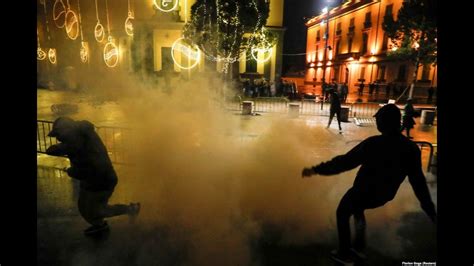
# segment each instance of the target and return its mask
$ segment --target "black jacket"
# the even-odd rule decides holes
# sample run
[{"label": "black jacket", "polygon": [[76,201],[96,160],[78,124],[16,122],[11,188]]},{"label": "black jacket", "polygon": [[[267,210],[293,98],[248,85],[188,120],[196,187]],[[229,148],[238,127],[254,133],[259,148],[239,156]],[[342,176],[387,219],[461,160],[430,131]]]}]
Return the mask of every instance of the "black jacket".
[{"label": "black jacket", "polygon": [[416,144],[400,134],[393,135],[382,135],[370,137],[365,140],[344,155],[337,156],[331,160],[312,167],[315,172],[322,175],[332,175],[347,171],[361,165],[353,184],[353,189],[361,194],[369,206],[381,206],[394,198],[401,184],[407,175],[410,183],[420,203],[422,208],[430,217],[434,217],[436,212],[430,195],[422,169],[420,150]]},{"label": "black jacket", "polygon": [[339,96],[337,93],[333,92],[330,97],[330,111],[333,112],[337,112],[341,110],[341,104]]},{"label": "black jacket", "polygon": [[105,146],[96,132],[95,132],[93,124],[87,121],[76,121],[74,129],[69,136],[60,143],[50,146],[45,153],[56,156],[67,155],[72,166],[67,171],[68,175],[76,179],[80,180],[81,189],[92,191],[113,190],[117,183],[117,176],[110,160]]}]

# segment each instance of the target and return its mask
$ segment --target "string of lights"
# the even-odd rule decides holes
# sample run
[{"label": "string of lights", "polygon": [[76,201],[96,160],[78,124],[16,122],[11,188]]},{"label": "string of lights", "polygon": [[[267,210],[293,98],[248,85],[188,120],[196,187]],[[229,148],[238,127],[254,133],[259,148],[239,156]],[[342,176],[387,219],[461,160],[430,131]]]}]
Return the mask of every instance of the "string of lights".
[{"label": "string of lights", "polygon": [[[45,26],[46,28],[46,33],[48,41],[49,46],[51,41],[50,35],[48,19],[47,11],[46,6],[46,0],[44,2]],[[57,49],[53,48],[50,47],[48,51],[48,59],[50,62],[53,65],[57,63],[56,50]]]},{"label": "string of lights", "polygon": [[84,41],[83,35],[82,24],[82,20],[80,6],[80,0],[78,0],[78,12],[79,26],[81,42],[80,54],[81,62],[86,63],[87,63],[89,59],[88,44],[88,43]]}]

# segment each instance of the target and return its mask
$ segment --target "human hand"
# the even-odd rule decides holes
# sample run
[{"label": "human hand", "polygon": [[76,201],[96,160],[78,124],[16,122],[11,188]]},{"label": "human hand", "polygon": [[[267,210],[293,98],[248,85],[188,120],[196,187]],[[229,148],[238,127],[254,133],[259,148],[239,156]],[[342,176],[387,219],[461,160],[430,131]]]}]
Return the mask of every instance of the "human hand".
[{"label": "human hand", "polygon": [[308,168],[304,168],[302,172],[302,178],[309,177],[312,175],[315,175],[316,174],[313,169],[312,167]]}]

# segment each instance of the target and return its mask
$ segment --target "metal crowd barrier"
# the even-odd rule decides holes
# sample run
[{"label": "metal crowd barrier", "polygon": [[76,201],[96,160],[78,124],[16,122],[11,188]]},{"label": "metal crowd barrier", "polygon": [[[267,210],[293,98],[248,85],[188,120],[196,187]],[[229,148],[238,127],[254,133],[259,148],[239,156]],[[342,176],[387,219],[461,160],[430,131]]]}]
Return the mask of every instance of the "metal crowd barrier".
[{"label": "metal crowd barrier", "polygon": [[[128,147],[131,147],[130,143],[133,139],[131,136],[131,129],[127,128],[119,127],[107,127],[96,127],[96,131],[102,140],[107,149],[110,158],[113,164],[128,164],[130,161],[128,155],[126,151]],[[51,131],[53,122],[44,120],[37,120],[37,153],[46,153],[47,148],[52,145],[59,143],[54,137],[48,137],[47,134]]]},{"label": "metal crowd barrier", "polygon": [[[245,99],[254,102],[253,112],[266,112],[287,113],[289,108],[288,107],[289,103],[296,103],[300,104],[300,108],[299,115],[329,116],[330,110],[330,102],[323,102],[323,107],[321,110],[321,102],[317,102],[313,99],[303,99],[300,101],[291,102],[285,98],[269,97],[259,97],[255,98]],[[349,107],[349,118],[372,118],[375,113],[377,112],[380,107],[380,103],[342,103],[342,106]],[[242,111],[242,99],[239,101],[227,101],[225,105],[228,110]]]},{"label": "metal crowd barrier", "polygon": [[414,143],[416,143],[420,148],[422,152],[424,147],[428,147],[429,149],[429,154],[427,170],[429,173],[434,165],[436,168],[437,164],[436,160],[433,160],[434,150],[435,147],[437,147],[437,144],[435,144],[425,141],[414,141]]}]

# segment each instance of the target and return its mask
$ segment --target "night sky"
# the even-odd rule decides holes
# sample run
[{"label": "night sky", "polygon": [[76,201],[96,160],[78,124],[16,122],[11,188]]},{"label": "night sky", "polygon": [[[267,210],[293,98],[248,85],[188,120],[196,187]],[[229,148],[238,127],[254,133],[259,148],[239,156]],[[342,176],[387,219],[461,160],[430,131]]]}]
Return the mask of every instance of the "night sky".
[{"label": "night sky", "polygon": [[[284,19],[283,23],[286,28],[284,40],[283,54],[294,54],[305,53],[306,47],[306,29],[305,22],[310,18],[320,13],[326,1],[322,0],[285,0],[284,7]],[[300,70],[304,70],[305,66],[305,55],[293,56],[283,55],[283,64],[282,75],[285,75],[288,71],[293,69]],[[332,6],[337,5],[342,1],[338,0],[333,0]]]}]

